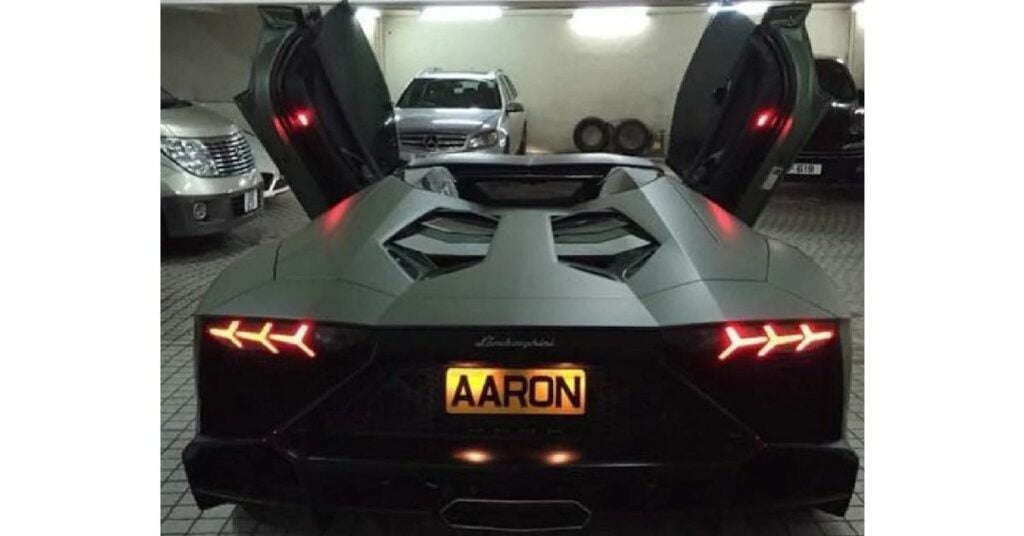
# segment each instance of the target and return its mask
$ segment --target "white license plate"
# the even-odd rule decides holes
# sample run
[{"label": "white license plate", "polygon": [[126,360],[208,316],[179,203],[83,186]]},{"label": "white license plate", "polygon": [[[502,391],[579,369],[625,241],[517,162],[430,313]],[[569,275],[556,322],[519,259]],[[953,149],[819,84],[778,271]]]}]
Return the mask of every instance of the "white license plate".
[{"label": "white license plate", "polygon": [[253,211],[257,209],[259,205],[259,201],[258,190],[254,190],[246,191],[244,194],[244,213],[248,213]]},{"label": "white license plate", "polygon": [[789,171],[789,174],[798,175],[822,175],[822,164],[816,163],[793,163]]}]

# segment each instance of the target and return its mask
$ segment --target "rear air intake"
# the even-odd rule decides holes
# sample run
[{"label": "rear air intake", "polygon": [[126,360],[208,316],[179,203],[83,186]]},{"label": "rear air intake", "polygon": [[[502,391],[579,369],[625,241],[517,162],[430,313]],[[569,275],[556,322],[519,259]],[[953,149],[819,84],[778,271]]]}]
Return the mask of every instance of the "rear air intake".
[{"label": "rear air intake", "polygon": [[574,268],[607,278],[622,281],[634,274],[656,251],[658,243],[636,224],[620,213],[612,211],[582,213],[552,218],[552,228],[556,255],[560,261]]},{"label": "rear air intake", "polygon": [[449,526],[456,529],[467,529],[518,532],[538,532],[580,530],[586,526],[591,516],[591,511],[578,502],[570,500],[499,500],[477,499],[455,499],[441,510],[440,515]]},{"label": "rear air intake", "polygon": [[411,278],[418,280],[453,272],[477,264],[485,258],[498,223],[498,219],[473,213],[449,211],[433,211],[397,233],[385,243],[385,247],[396,262]]}]

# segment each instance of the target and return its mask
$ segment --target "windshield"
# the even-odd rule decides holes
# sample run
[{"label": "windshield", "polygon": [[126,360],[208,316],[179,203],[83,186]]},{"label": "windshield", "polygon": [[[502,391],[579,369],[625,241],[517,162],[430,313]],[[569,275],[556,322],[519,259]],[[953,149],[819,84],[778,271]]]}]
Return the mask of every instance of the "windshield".
[{"label": "windshield", "polygon": [[857,99],[856,88],[852,77],[845,66],[841,63],[835,60],[829,59],[815,59],[816,73],[820,87],[833,96],[836,100],[843,101],[852,101]]},{"label": "windshield", "polygon": [[179,99],[165,89],[161,88],[161,109],[189,106],[190,102]]},{"label": "windshield", "polygon": [[467,79],[440,79],[420,78],[412,81],[402,95],[398,103],[398,107],[405,108],[468,108],[499,109],[501,104],[499,92],[495,80]]}]

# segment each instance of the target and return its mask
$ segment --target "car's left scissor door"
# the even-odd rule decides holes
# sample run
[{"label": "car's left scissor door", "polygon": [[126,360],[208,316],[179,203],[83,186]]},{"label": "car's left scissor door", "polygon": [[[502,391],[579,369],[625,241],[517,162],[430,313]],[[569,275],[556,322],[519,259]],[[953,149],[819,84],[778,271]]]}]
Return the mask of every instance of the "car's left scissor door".
[{"label": "car's left scissor door", "polygon": [[392,101],[379,65],[351,6],[347,2],[337,5],[323,16],[318,8],[263,6],[259,8],[264,24],[257,53],[254,60],[248,89],[236,97],[237,104],[308,214],[314,218],[345,198],[392,172],[401,164]]}]

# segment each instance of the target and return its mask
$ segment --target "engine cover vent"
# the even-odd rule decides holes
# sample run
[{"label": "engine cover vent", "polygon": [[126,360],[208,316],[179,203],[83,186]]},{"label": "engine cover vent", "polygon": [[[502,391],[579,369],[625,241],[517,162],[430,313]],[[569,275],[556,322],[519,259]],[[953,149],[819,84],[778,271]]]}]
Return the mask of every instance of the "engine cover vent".
[{"label": "engine cover vent", "polygon": [[614,280],[623,281],[635,273],[653,254],[659,246],[656,240],[635,223],[622,214],[615,211],[596,211],[553,217],[551,222],[556,256],[562,262],[574,268]]},{"label": "engine cover vent", "polygon": [[386,241],[384,245],[391,256],[410,277],[417,280],[433,277],[465,268],[481,262],[487,255],[490,243],[499,222],[497,218],[466,212],[440,210],[429,213],[403,229]]}]

